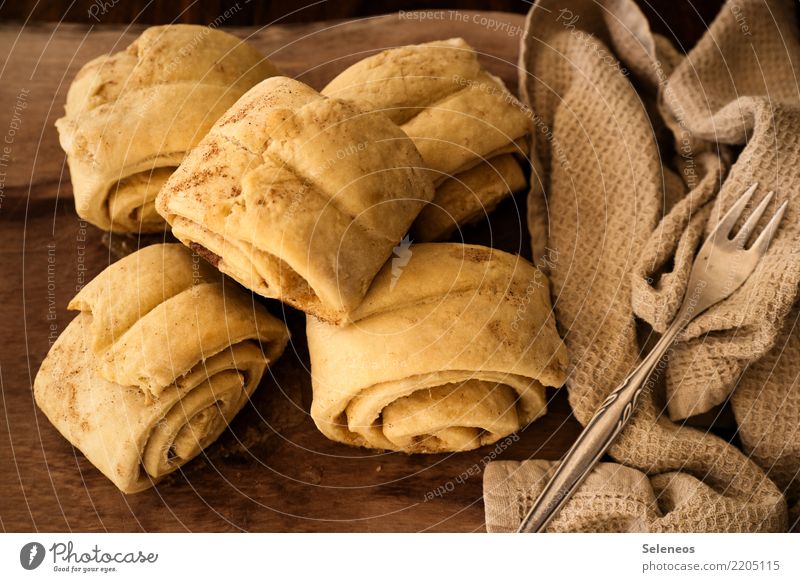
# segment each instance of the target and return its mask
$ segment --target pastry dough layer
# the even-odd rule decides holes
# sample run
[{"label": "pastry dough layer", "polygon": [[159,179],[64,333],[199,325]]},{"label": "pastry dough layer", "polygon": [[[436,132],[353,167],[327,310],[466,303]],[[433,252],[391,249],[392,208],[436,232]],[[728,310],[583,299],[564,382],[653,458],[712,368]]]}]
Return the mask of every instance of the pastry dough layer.
[{"label": "pastry dough layer", "polygon": [[407,230],[420,210],[433,197],[433,185],[411,140],[381,113],[363,112],[352,104],[324,97],[303,83],[283,77],[272,77],[253,88],[228,111],[174,173],[157,198],[157,210],[171,224],[174,234],[245,286],[265,296],[274,297],[328,321],[341,324],[362,299],[373,278]]},{"label": "pastry dough layer", "polygon": [[380,271],[362,305],[353,314],[353,324],[337,328],[309,316],[307,326],[314,396],[310,413],[321,431],[331,439],[352,445],[409,452],[430,453],[469,450],[495,441],[525,426],[546,411],[544,386],[560,386],[565,380],[567,356],[552,317],[547,278],[522,258],[484,247],[444,243],[412,245],[401,252]]},{"label": "pastry dough layer", "polygon": [[188,150],[199,142],[218,118],[248,89],[265,78],[278,74],[277,70],[253,48],[237,37],[205,26],[169,25],[149,28],[124,51],[96,58],[82,67],[69,88],[64,117],[56,122],[62,147],[67,154],[77,211],[81,217],[103,229],[121,232],[151,232],[163,230],[164,222],[154,209],[155,196],[170,174],[180,163]]},{"label": "pastry dough layer", "polygon": [[434,200],[423,209],[414,224],[412,229],[414,240],[426,241],[446,239],[456,230],[463,226],[487,217],[509,193],[522,190],[526,184],[526,180],[518,161],[510,154],[503,154],[458,174],[442,183],[437,190]]},{"label": "pastry dough layer", "polygon": [[33,383],[36,402],[56,428],[123,492],[132,493],[144,490],[197,455],[220,435],[256,388],[264,372],[281,354],[289,337],[285,326],[234,284],[226,283],[181,245],[151,245],[110,266],[87,285],[69,305],[81,311],[52,346]]},{"label": "pastry dough layer", "polygon": [[[459,221],[459,227],[486,210],[479,197],[460,187],[460,197],[456,197],[451,180],[462,183],[479,180],[486,191],[491,188],[493,204],[525,184],[517,178],[523,172],[514,157],[495,164],[494,170],[486,166],[505,154],[527,155],[527,138],[531,124],[521,105],[508,91],[501,80],[485,71],[479,63],[475,50],[461,38],[391,49],[357,62],[332,80],[321,92],[326,95],[348,100],[367,110],[383,112],[402,127],[418,148],[426,164],[433,172],[437,191],[432,204]],[[415,240],[426,241],[444,238],[451,230],[424,218],[422,223],[415,224]],[[460,175],[477,167],[468,177]],[[498,194],[499,184],[506,188]]]}]

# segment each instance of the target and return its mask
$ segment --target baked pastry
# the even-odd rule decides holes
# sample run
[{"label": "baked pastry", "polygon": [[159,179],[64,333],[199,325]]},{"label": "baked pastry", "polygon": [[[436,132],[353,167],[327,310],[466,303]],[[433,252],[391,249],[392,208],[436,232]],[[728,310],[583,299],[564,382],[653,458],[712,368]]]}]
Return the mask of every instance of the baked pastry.
[{"label": "baked pastry", "polygon": [[[505,154],[527,155],[527,139],[531,122],[523,107],[508,91],[502,81],[482,68],[473,49],[462,38],[401,47],[384,51],[354,64],[331,81],[322,91],[324,95],[349,100],[366,110],[384,112],[412,138],[427,166],[433,170],[435,184],[438,188],[432,205],[421,212],[415,231],[417,241],[444,239],[456,228],[489,212],[503,197],[525,186],[518,178],[525,175],[515,158],[507,157],[492,167],[494,159]],[[426,218],[429,213],[450,215],[447,222]],[[480,189],[478,193],[470,189],[470,182],[478,182]],[[471,169],[471,173],[463,178],[459,174]]]},{"label": "baked pastry", "polygon": [[69,308],[81,311],[53,344],[34,381],[35,401],[56,428],[124,493],[140,492],[187,462],[217,438],[250,397],[265,371],[281,354],[288,340],[288,329],[235,284],[229,282],[180,244],[165,244],[145,248],[111,265],[81,290],[70,303]]},{"label": "baked pastry", "polygon": [[488,216],[509,193],[520,191],[526,187],[526,179],[519,163],[512,154],[501,154],[460,173],[444,181],[437,189],[433,201],[422,210],[412,226],[413,239],[419,241],[440,240],[448,237],[461,226],[472,223]]},{"label": "baked pastry", "polygon": [[546,411],[545,386],[562,386],[566,376],[567,354],[554,326],[547,278],[521,257],[484,247],[451,243],[428,243],[401,248],[376,277],[363,303],[352,315],[353,325],[338,328],[308,316],[307,325],[313,392],[311,415],[319,429],[330,439],[351,445],[416,453],[435,453],[468,450],[497,441],[542,415]]},{"label": "baked pastry", "polygon": [[284,77],[272,77],[250,90],[222,117],[170,178],[157,198],[157,208],[170,224],[174,235],[245,286],[262,295],[278,299],[325,320],[341,324],[362,299],[374,277],[408,229],[421,208],[433,197],[433,184],[412,141],[381,112],[363,112],[352,104],[324,97],[303,83]]},{"label": "baked pastry", "polygon": [[66,115],[56,122],[62,148],[67,153],[77,213],[87,221],[103,229],[121,232],[156,232],[165,229],[164,221],[155,211],[154,202],[157,192],[191,147],[197,144],[217,119],[247,90],[263,79],[278,74],[274,66],[252,47],[237,37],[206,26],[183,25],[149,27],[124,51],[96,58],[81,68],[69,89],[65,109]]}]

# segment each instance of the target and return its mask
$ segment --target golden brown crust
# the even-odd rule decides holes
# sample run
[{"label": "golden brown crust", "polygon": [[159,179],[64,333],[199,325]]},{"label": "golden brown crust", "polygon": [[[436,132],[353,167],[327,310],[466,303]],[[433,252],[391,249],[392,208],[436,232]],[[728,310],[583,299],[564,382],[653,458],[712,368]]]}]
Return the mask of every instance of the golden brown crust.
[{"label": "golden brown crust", "polygon": [[213,124],[246,90],[265,78],[277,74],[277,70],[254,49],[235,36],[203,26],[170,25],[149,28],[124,51],[95,58],[81,69],[70,87],[65,107],[66,115],[56,122],[62,147],[67,154],[78,215],[101,228],[121,232],[148,232],[164,230],[164,222],[154,209],[154,197],[172,170],[179,165],[188,150],[197,143]]},{"label": "golden brown crust", "polygon": [[[390,49],[356,63],[340,74],[323,89],[323,94],[349,100],[368,110],[381,111],[398,123],[419,149],[425,163],[433,171],[437,192],[433,200],[443,211],[458,219],[457,225],[462,225],[484,210],[483,201],[461,189],[462,197],[455,197],[452,181],[475,181],[475,173],[467,177],[461,174],[509,153],[526,156],[525,144],[531,122],[523,107],[507,90],[500,79],[489,74],[480,66],[475,51],[461,38],[447,40]],[[495,180],[491,187],[484,183],[483,190],[492,189],[491,199],[494,204],[514,190],[507,188],[499,193],[497,186],[503,180]],[[518,167],[504,178],[508,186],[518,183]],[[431,240],[443,236],[440,227],[421,240]],[[417,231],[426,235],[430,225],[418,227]]]},{"label": "golden brown crust", "polygon": [[550,303],[548,279],[523,258],[484,247],[446,243],[412,245],[400,253],[380,271],[362,305],[353,313],[353,325],[338,328],[308,317],[307,327],[314,397],[310,414],[321,431],[331,439],[352,445],[412,452],[441,452],[466,450],[496,441],[545,413],[544,386],[560,386],[565,380],[568,355],[556,331]]},{"label": "golden brown crust", "polygon": [[111,265],[82,289],[69,306],[81,312],[58,338],[42,364],[33,385],[36,402],[59,431],[125,493],[139,492],[190,460],[221,433],[256,388],[266,368],[280,356],[288,340],[288,330],[245,292],[223,278],[179,244],[149,246]]},{"label": "golden brown crust", "polygon": [[169,221],[176,236],[187,244],[197,243],[219,258],[217,267],[251,289],[267,297],[274,297],[326,320],[341,323],[361,301],[371,281],[421,209],[433,197],[432,183],[414,146],[401,130],[380,113],[366,113],[349,103],[323,97],[301,82],[276,76],[251,89],[221,119],[169,180],[157,198],[157,210]]},{"label": "golden brown crust", "polygon": [[521,191],[526,185],[525,175],[514,155],[505,153],[459,174],[441,184],[437,190],[434,200],[423,209],[413,225],[413,240],[420,242],[426,242],[446,239],[457,229],[488,216],[508,193]]}]

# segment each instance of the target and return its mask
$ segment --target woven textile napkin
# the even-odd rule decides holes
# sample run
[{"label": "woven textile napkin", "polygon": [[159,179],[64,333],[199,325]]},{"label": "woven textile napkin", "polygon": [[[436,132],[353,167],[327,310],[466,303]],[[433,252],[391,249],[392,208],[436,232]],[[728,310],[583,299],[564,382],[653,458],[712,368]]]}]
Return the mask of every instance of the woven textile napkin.
[{"label": "woven textile napkin", "polygon": [[[570,353],[569,400],[576,417],[584,426],[603,399],[637,363],[644,339],[637,318],[661,333],[676,313],[685,289],[693,255],[704,235],[751,182],[760,183],[753,205],[772,189],[777,193],[766,214],[790,198],[788,211],[765,259],[740,290],[693,321],[668,355],[660,388],[643,394],[633,419],[608,452],[617,463],[602,463],[549,526],[549,531],[784,531],[797,516],[800,491],[800,335],[798,299],[800,260],[800,39],[792,1],[734,0],[725,5],[700,42],[685,56],[655,33],[632,0],[537,1],[529,14],[520,54],[520,93],[530,108],[534,129],[534,174],[529,201],[529,222],[537,264],[549,267],[557,321]],[[492,462],[483,476],[487,530],[513,532],[554,469],[554,461]],[[741,448],[680,422],[731,400]]]}]

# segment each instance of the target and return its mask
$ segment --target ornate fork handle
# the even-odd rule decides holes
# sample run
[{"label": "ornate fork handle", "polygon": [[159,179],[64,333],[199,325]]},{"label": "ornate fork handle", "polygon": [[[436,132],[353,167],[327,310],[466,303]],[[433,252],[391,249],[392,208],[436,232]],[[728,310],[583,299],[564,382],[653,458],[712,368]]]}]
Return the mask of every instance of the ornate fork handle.
[{"label": "ornate fork handle", "polygon": [[678,317],[648,354],[626,379],[605,399],[578,438],[563,458],[556,473],[546,486],[519,528],[519,532],[542,532],[573,492],[585,479],[628,421],[642,391],[651,389],[657,380],[655,376],[651,378],[651,373],[656,369],[681,329],[690,318]]},{"label": "ornate fork handle", "polygon": [[727,297],[747,279],[766,252],[787,207],[787,202],[782,203],[761,233],[749,248],[745,248],[752,233],[771,200],[773,193],[768,193],[753,210],[735,236],[731,236],[734,225],[740,217],[757,187],[754,183],[738,199],[706,239],[694,260],[683,302],[673,322],[651,351],[625,380],[606,398],[567,453],[520,526],[518,532],[541,532],[590,472],[628,421],[642,392],[655,384],[655,379],[648,380],[680,331],[688,322],[712,305]]}]

